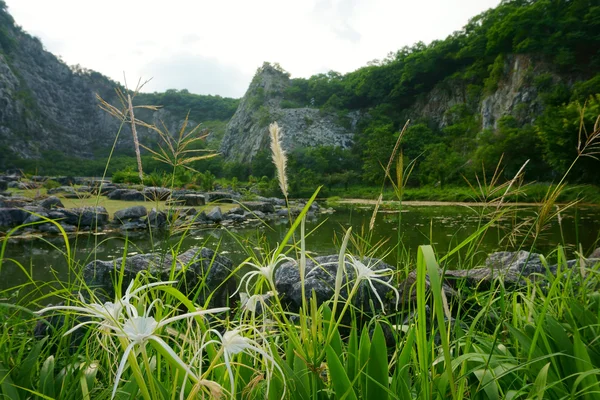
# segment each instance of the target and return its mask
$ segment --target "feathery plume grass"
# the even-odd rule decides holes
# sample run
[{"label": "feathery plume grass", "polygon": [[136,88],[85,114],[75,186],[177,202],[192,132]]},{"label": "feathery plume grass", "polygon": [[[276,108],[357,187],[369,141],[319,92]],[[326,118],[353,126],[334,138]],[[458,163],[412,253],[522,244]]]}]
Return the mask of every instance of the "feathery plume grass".
[{"label": "feathery plume grass", "polygon": [[288,198],[288,186],[286,172],[287,157],[282,147],[281,136],[281,129],[275,121],[269,127],[271,142],[272,159],[274,164],[276,167],[279,185],[286,199]]}]

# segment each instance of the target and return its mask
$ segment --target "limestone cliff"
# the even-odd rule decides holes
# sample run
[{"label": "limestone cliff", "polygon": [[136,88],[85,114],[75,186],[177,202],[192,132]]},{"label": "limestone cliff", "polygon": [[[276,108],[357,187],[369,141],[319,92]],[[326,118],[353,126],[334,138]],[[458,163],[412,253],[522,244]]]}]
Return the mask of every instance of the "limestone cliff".
[{"label": "limestone cliff", "polygon": [[438,83],[430,92],[423,94],[405,114],[407,118],[414,120],[428,120],[438,128],[442,128],[449,124],[447,111],[457,104],[465,104],[475,114],[479,116],[482,130],[487,129],[496,129],[498,121],[503,117],[509,115],[514,117],[522,124],[532,123],[543,110],[543,105],[533,81],[537,75],[548,73],[552,75],[554,83],[569,80],[566,76],[557,75],[549,65],[528,55],[509,55],[504,57],[502,71],[492,90],[466,84],[464,80],[451,78]]},{"label": "limestone cliff", "polygon": [[298,147],[337,146],[348,149],[353,143],[353,135],[356,131],[360,113],[354,112],[341,116],[337,114],[323,112],[316,108],[305,107],[301,108],[282,108],[283,93],[290,83],[289,75],[280,69],[265,63],[258,71],[241,101],[236,112],[228,124],[221,146],[221,151],[228,160],[242,162],[250,162],[258,151],[269,146],[268,124],[276,120],[283,131],[283,145],[285,150],[290,151]]},{"label": "limestone cliff", "polygon": [[[96,94],[120,108],[115,91],[119,85],[100,73],[77,66],[69,67],[53,54],[45,50],[41,41],[20,29],[0,1],[0,169],[11,166],[14,159],[32,159],[65,155],[69,157],[92,158],[99,154],[106,154],[112,145],[119,129],[120,122],[99,108]],[[216,96],[197,96],[184,91],[171,90],[164,93],[142,94],[134,100],[134,104],[149,104],[166,106],[155,112],[140,109],[137,117],[147,122],[166,127],[174,134],[178,131],[187,113],[191,110],[189,126],[207,120],[216,121],[230,118],[237,101]],[[120,133],[116,151],[131,153],[133,148],[130,127],[126,124]],[[155,140],[157,135],[142,128],[138,128],[140,139],[148,144]],[[212,114],[195,112],[194,108],[204,107],[212,109]],[[216,116],[214,103],[227,103],[218,110],[222,113]],[[161,100],[169,100],[170,95],[172,105],[165,105]]]}]

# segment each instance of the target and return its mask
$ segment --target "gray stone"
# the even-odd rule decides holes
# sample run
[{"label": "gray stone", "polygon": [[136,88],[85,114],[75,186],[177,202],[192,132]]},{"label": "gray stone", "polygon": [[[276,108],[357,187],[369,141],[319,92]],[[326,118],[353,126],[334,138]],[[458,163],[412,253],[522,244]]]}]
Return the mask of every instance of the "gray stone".
[{"label": "gray stone", "polygon": [[225,214],[224,217],[225,220],[229,220],[238,223],[243,222],[247,219],[242,215],[236,214]]},{"label": "gray stone", "polygon": [[128,190],[128,191],[121,193],[120,200],[125,201],[144,201],[145,199],[144,195],[142,192],[135,190]]},{"label": "gray stone", "polygon": [[494,270],[507,271],[521,275],[528,276],[534,273],[545,273],[546,269],[541,262],[540,255],[536,253],[532,253],[522,250],[517,252],[496,252],[489,255],[485,261],[485,266]]},{"label": "gray stone", "polygon": [[[319,305],[333,298],[335,282],[338,266],[339,255],[330,255],[307,259],[305,278],[305,295],[309,300],[314,292],[315,296]],[[302,303],[302,288],[298,264],[296,261],[292,262],[288,261],[281,264],[275,271],[275,286],[283,301],[293,310],[298,310]],[[352,304],[359,308],[368,309],[371,299],[376,309],[380,309],[380,305],[368,282],[364,281],[360,283],[357,294],[352,298]],[[395,296],[390,288],[385,285],[374,283],[375,288],[384,303],[385,309],[395,308]],[[341,293],[342,300],[348,296],[348,288],[354,284],[356,274],[353,266],[346,259],[344,278]],[[376,271],[391,267],[380,260],[373,258],[365,258],[361,261],[366,265],[370,265],[372,269]]]},{"label": "gray stone", "polygon": [[188,193],[186,194],[176,194],[171,197],[171,202],[178,205],[191,206],[201,206],[205,204],[205,196],[200,194],[194,193]]},{"label": "gray stone", "polygon": [[69,186],[61,186],[59,187],[50,189],[46,192],[49,194],[68,193],[75,193],[75,189],[73,187]]},{"label": "gray stone", "polygon": [[[230,300],[229,296],[235,292],[236,283],[231,274],[233,267],[232,261],[207,248],[198,249],[194,247],[179,255],[174,263],[171,254],[145,254],[130,256],[125,259],[123,288],[126,288],[129,283],[139,273],[143,271],[160,280],[167,281],[173,275],[178,282],[175,286],[187,296],[198,296],[196,303],[203,304],[211,293],[210,307],[220,307],[235,303],[235,299]],[[83,276],[86,283],[94,289],[99,289],[107,294],[109,298],[114,298],[114,290],[113,281],[115,273],[115,268],[120,268],[123,259],[119,258],[113,261],[94,261],[85,266],[83,270]]]},{"label": "gray stone", "polygon": [[84,227],[95,228],[96,226],[100,227],[108,223],[108,212],[104,207],[99,206],[95,207],[87,207],[67,209],[62,211],[65,217],[65,223],[67,224],[76,226],[80,228]]},{"label": "gray stone", "polygon": [[266,214],[275,212],[275,209],[272,203],[266,202],[252,201],[254,202],[245,202],[241,203],[241,207],[246,209],[250,211],[259,211]]},{"label": "gray stone", "polygon": [[55,196],[50,196],[40,202],[40,206],[47,209],[58,208],[64,208],[63,204],[59,198]]},{"label": "gray stone", "polygon": [[120,210],[114,213],[114,220],[117,222],[124,222],[128,220],[139,219],[145,217],[147,214],[147,209],[143,206],[135,206]]},{"label": "gray stone", "polygon": [[223,203],[233,203],[234,200],[236,196],[232,193],[228,192],[220,192],[214,191],[216,192],[209,192],[205,194],[208,202],[218,202],[216,201]]},{"label": "gray stone", "polygon": [[165,213],[161,211],[157,211],[157,210],[153,208],[148,214],[147,218],[146,219],[146,223],[153,228],[162,228],[166,226],[167,221],[167,217]]},{"label": "gray stone", "polygon": [[147,200],[154,201],[164,201],[168,199],[171,195],[171,190],[167,188],[159,187],[145,187],[142,193]]},{"label": "gray stone", "polygon": [[124,231],[140,230],[144,230],[148,227],[145,221],[141,219],[135,219],[133,220],[125,220],[121,226],[120,225],[120,229]]},{"label": "gray stone", "polygon": [[217,222],[217,223],[223,220],[223,216],[220,207],[214,207],[213,209],[206,214],[208,220],[212,221],[213,222]]}]

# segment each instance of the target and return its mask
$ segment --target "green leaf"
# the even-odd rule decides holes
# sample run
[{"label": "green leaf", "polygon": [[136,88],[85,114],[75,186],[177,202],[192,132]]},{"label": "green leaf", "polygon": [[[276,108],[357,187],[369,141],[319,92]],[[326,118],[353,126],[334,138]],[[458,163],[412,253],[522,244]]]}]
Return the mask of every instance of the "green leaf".
[{"label": "green leaf", "polygon": [[331,381],[336,394],[336,399],[341,399],[356,400],[357,397],[352,386],[352,384],[339,358],[335,351],[331,346],[327,346],[326,350],[327,362]]},{"label": "green leaf", "polygon": [[366,372],[367,363],[369,359],[371,345],[367,327],[365,326],[362,330],[359,346],[359,356],[358,363],[360,379],[359,378],[360,388],[362,393],[366,394],[367,384],[367,377]]},{"label": "green leaf", "polygon": [[383,331],[380,324],[376,324],[371,343],[367,368],[367,372],[368,378],[366,386],[366,395],[368,399],[387,400],[388,398],[388,387],[389,377],[388,373],[387,348]]},{"label": "green leaf", "polygon": [[551,364],[550,361],[542,368],[538,374],[534,383],[534,391],[530,394],[530,398],[537,397],[538,400],[544,400],[544,394],[546,390],[546,385],[548,374],[548,370]]},{"label": "green leaf", "polygon": [[55,398],[55,380],[54,367],[55,363],[54,360],[54,356],[50,355],[45,361],[40,371],[40,385],[39,389],[41,393],[49,397]]},{"label": "green leaf", "polygon": [[0,362],[0,388],[3,395],[8,399],[13,399],[17,400],[20,399],[19,393],[12,380],[10,377],[10,373],[9,369],[5,367],[1,360]]}]

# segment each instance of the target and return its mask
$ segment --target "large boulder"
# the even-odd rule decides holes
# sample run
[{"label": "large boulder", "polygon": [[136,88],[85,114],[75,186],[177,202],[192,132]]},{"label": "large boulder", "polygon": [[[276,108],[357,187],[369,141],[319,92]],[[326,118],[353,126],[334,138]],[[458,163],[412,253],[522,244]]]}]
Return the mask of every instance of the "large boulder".
[{"label": "large boulder", "polygon": [[[190,297],[198,295],[197,302],[202,305],[210,296],[210,306],[215,307],[228,306],[233,300],[229,296],[235,292],[236,283],[231,274],[233,266],[232,261],[227,258],[217,254],[213,250],[206,248],[192,248],[176,257],[175,263],[171,254],[144,254],[126,257],[124,271],[124,287],[140,272],[146,272],[156,279],[168,281],[172,275],[179,282],[175,285],[186,295]],[[83,276],[86,283],[91,287],[102,291],[110,298],[115,297],[113,279],[123,263],[123,259],[119,258],[113,261],[94,261],[85,266],[83,270]]]},{"label": "large boulder", "polygon": [[114,218],[116,222],[123,222],[131,220],[143,218],[143,217],[147,216],[147,209],[143,206],[135,206],[120,210],[114,213]]},{"label": "large boulder", "polygon": [[207,219],[210,221],[217,223],[222,221],[223,219],[223,215],[221,210],[220,207],[214,207],[213,209],[206,214]]},{"label": "large boulder", "polygon": [[87,228],[93,228],[100,227],[108,223],[108,211],[103,207],[98,206],[94,207],[86,207],[67,209],[61,211],[64,216],[64,222],[67,224],[76,226],[80,228],[86,227]]},{"label": "large boulder", "polygon": [[143,193],[139,191],[135,190],[129,190],[121,193],[120,200],[125,201],[145,201],[145,198]]},{"label": "large boulder", "polygon": [[[333,298],[334,294],[335,280],[338,268],[339,255],[330,255],[307,259],[304,282],[305,286],[305,293],[307,300],[315,294],[318,305]],[[275,285],[283,303],[287,304],[292,310],[298,310],[302,304],[302,287],[299,270],[298,261],[289,261],[281,264],[275,271]],[[352,300],[352,304],[357,307],[366,310],[370,308],[369,304],[372,300],[375,308],[380,309],[380,304],[368,282],[365,280],[360,283],[358,291]],[[396,308],[396,295],[388,286],[374,282],[375,289],[383,302],[386,311]],[[348,296],[349,289],[354,285],[356,274],[355,269],[350,262],[346,260],[340,301],[344,301]],[[361,262],[376,271],[393,267],[376,258],[363,258]]]},{"label": "large boulder", "polygon": [[46,209],[59,208],[64,208],[64,206],[59,198],[55,196],[50,196],[40,202],[40,206]]}]

